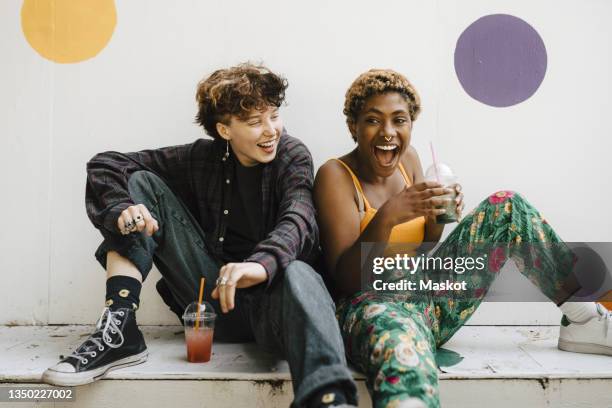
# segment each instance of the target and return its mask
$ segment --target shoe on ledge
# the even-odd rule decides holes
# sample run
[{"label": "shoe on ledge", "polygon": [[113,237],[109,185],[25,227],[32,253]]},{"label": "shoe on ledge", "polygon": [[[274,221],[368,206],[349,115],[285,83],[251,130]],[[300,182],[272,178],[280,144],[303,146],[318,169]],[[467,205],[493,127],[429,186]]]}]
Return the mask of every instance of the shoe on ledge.
[{"label": "shoe on ledge", "polygon": [[599,315],[581,323],[572,322],[564,315],[562,319],[558,344],[558,348],[565,351],[584,353],[608,355],[612,356],[612,311],[608,311],[603,305],[597,303],[597,311]]},{"label": "shoe on ledge", "polygon": [[113,310],[105,307],[96,325],[96,330],[70,355],[62,359],[55,365],[49,368],[43,373],[42,381],[48,384],[59,386],[76,386],[90,383],[104,377],[109,371],[142,363],[147,360],[148,354],[144,338],[136,323],[134,310],[130,308],[120,308]]}]

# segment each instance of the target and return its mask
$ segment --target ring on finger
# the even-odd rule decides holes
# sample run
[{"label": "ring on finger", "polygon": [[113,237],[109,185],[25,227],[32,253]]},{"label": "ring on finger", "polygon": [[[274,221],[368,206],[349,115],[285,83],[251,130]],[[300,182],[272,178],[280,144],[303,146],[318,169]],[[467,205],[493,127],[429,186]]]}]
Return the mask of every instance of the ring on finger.
[{"label": "ring on finger", "polygon": [[138,215],[131,221],[130,226],[130,228],[138,227],[137,226],[139,222],[144,222],[142,215]]},{"label": "ring on finger", "polygon": [[219,277],[216,281],[216,285],[219,286],[223,286],[227,284],[228,278],[224,276],[223,277]]}]

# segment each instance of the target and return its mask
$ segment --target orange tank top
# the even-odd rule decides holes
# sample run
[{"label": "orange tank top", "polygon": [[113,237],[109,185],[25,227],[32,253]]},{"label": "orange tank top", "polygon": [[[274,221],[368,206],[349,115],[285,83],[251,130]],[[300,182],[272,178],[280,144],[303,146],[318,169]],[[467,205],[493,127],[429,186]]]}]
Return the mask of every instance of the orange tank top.
[{"label": "orange tank top", "polygon": [[[401,252],[414,254],[424,239],[426,217],[419,217],[410,221],[396,225],[391,231],[389,239],[389,244],[401,244]],[[360,224],[360,232],[363,232],[378,210],[371,207],[364,193],[361,185],[358,179],[349,166],[340,159],[336,159],[350,174],[356,189],[359,202],[359,211],[361,219]],[[408,186],[412,184],[403,166],[399,162],[399,168],[405,181]]]}]

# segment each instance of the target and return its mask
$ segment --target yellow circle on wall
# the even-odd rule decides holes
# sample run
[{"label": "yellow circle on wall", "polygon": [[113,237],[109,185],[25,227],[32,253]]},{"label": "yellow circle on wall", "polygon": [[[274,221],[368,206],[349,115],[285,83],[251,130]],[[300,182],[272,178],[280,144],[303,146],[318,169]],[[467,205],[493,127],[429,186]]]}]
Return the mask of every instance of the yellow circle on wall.
[{"label": "yellow circle on wall", "polygon": [[21,12],[21,21],[23,33],[28,42],[41,56],[52,61],[60,63],[74,63],[86,60],[95,56],[105,47],[111,38],[116,24],[116,11],[114,0],[24,0]]}]

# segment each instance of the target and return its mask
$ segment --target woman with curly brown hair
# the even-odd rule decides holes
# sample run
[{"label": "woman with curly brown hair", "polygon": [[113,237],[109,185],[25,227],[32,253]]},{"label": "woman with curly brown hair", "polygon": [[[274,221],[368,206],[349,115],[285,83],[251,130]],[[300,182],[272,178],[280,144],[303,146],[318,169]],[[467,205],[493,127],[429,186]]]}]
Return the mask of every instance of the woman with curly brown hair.
[{"label": "woman with curly brown hair", "polygon": [[[436,349],[447,341],[472,316],[507,258],[515,260],[521,271],[549,298],[560,305],[565,315],[559,345],[564,350],[612,354],[612,335],[607,340],[604,327],[612,327],[611,315],[595,303],[563,303],[578,289],[571,273],[575,258],[536,209],[518,194],[510,191],[499,191],[489,197],[459,223],[449,236],[429,257],[443,259],[490,257],[479,273],[461,274],[451,269],[417,267],[408,274],[394,266],[382,275],[393,285],[404,280],[414,283],[415,290],[381,291],[371,284],[372,260],[385,258],[401,252],[414,258],[440,239],[445,224],[436,224],[436,219],[450,203],[444,195],[453,194],[459,219],[464,206],[460,185],[443,186],[437,182],[425,181],[418,154],[410,144],[414,123],[421,109],[420,99],[412,84],[402,75],[390,70],[370,70],[357,78],[346,93],[344,112],[350,133],[358,146],[343,157],[326,162],[317,172],[314,197],[328,271],[338,291],[337,315],[349,360],[367,375],[368,387],[376,408],[439,407],[438,372],[434,357]],[[432,289],[418,285],[433,279],[439,282],[460,283],[465,290]]]},{"label": "woman with curly brown hair", "polygon": [[193,143],[131,153],[106,152],[96,155],[87,165],[86,203],[88,216],[105,238],[95,255],[107,272],[106,306],[93,334],[70,355],[44,373],[43,380],[54,385],[72,386],[91,382],[103,377],[110,370],[144,362],[147,357],[146,345],[135,319],[141,286],[154,262],[163,277],[156,285],[164,301],[180,319],[185,307],[196,299],[201,276],[207,280],[205,296],[221,314],[217,320],[214,338],[223,341],[255,341],[264,348],[278,353],[288,360],[293,380],[294,398],[293,407],[326,407],[356,404],[356,387],[348,369],[332,301],[320,277],[310,265],[318,256],[318,231],[312,199],[313,167],[309,151],[302,142],[286,133],[279,114],[288,81],[263,66],[243,64],[215,72],[199,84],[197,92],[198,111],[196,120],[213,139],[198,139]]}]

